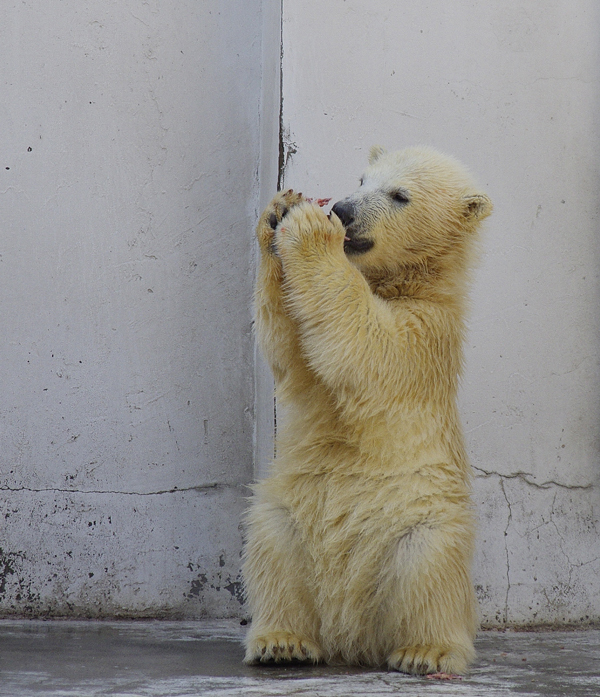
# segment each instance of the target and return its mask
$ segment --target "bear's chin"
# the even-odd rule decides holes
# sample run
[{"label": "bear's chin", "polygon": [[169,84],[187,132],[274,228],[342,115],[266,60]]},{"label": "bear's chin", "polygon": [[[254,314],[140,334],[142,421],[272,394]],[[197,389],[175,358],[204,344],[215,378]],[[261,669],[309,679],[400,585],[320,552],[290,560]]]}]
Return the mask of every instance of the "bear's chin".
[{"label": "bear's chin", "polygon": [[374,241],[368,238],[354,237],[345,236],[344,245],[344,251],[346,254],[351,256],[365,253],[371,250],[374,246]]}]

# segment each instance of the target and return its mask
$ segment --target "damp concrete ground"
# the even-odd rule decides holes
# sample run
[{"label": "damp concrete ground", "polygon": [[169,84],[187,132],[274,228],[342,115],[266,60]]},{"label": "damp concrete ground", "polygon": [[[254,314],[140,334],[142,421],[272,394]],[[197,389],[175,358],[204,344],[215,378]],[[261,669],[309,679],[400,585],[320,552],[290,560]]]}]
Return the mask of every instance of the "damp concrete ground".
[{"label": "damp concrete ground", "polygon": [[445,681],[390,672],[342,667],[309,666],[279,667],[246,667],[241,664],[243,652],[241,645],[244,629],[233,621],[177,622],[145,621],[100,622],[94,621],[55,621],[1,620],[0,625],[0,695],[8,697],[92,697],[108,695],[115,697],[235,697],[239,696],[274,697],[284,696],[319,697],[401,695],[405,697],[435,697],[439,696],[488,697],[519,695],[561,697],[600,697],[600,631],[548,632],[482,632],[477,639],[478,656],[470,674],[461,680]]}]

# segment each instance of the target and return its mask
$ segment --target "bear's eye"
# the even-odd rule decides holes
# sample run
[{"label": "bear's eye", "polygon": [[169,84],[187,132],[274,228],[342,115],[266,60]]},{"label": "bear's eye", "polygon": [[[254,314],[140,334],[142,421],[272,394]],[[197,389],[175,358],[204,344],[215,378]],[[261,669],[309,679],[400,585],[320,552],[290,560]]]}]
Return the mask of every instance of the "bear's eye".
[{"label": "bear's eye", "polygon": [[391,191],[390,194],[391,198],[396,202],[401,204],[405,204],[409,202],[409,198],[406,192],[401,190]]},{"label": "bear's eye", "polygon": [[362,176],[359,180],[359,185],[362,186],[363,186],[364,182],[364,178]]}]

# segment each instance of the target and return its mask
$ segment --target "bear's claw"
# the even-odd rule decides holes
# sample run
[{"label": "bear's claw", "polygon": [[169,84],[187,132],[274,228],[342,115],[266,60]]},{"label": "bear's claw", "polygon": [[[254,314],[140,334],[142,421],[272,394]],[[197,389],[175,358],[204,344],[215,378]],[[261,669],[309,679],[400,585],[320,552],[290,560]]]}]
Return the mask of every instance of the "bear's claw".
[{"label": "bear's claw", "polygon": [[309,640],[303,639],[287,632],[279,632],[256,637],[256,638],[248,642],[244,663],[252,665],[262,663],[277,662],[289,662],[296,661],[317,663],[321,658],[321,652],[317,645]]},{"label": "bear's claw", "polygon": [[404,647],[393,652],[389,657],[387,662],[390,669],[406,673],[421,675],[438,674],[456,675],[467,672],[467,661],[461,650],[445,647],[421,645],[421,646]]},{"label": "bear's claw", "polygon": [[272,200],[263,213],[259,221],[257,229],[257,235],[260,246],[264,252],[273,253],[276,251],[274,241],[274,233],[278,225],[291,208],[297,205],[304,200],[302,195],[290,189],[284,192],[279,192]]}]

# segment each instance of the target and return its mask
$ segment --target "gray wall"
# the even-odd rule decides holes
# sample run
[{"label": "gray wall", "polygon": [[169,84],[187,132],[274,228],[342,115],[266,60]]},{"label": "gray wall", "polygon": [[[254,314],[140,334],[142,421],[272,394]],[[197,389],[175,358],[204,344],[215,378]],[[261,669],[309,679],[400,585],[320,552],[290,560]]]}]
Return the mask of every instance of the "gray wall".
[{"label": "gray wall", "polygon": [[480,541],[476,564],[476,579],[485,625],[566,622],[600,618],[599,466],[600,462],[600,273],[599,193],[600,189],[600,5],[592,0],[566,2],[527,1],[395,3],[388,0],[330,2],[284,3],[284,125],[291,154],[284,182],[308,195],[337,199],[355,189],[372,143],[394,148],[426,143],[458,157],[476,173],[496,205],[484,239],[482,263],[476,275],[461,404],[472,462],[476,469],[475,491],[480,520]]},{"label": "gray wall", "polygon": [[[279,20],[271,6],[263,17],[262,2],[195,1],[69,0],[62,2],[5,2],[0,10],[0,59],[3,97],[0,101],[0,198],[1,214],[0,313],[3,338],[0,477],[1,495],[0,613],[226,615],[240,612],[239,561],[241,542],[239,523],[253,470],[253,452],[265,435],[255,434],[253,348],[250,302],[254,256],[253,228],[259,205],[259,176],[271,193],[277,181],[261,158],[261,144],[277,136],[278,110],[260,103],[278,92]],[[272,85],[263,87],[263,74],[271,75]]]},{"label": "gray wall", "polygon": [[[0,614],[212,616],[239,615],[239,521],[254,471],[263,471],[272,452],[273,386],[252,342],[250,300],[255,262],[253,228],[258,213],[277,186],[280,30],[280,0],[192,0],[8,1],[0,6],[0,319],[3,330],[0,412]],[[424,142],[456,155],[474,170],[495,202],[473,291],[473,309],[461,403],[473,465],[481,534],[475,572],[485,625],[596,620],[600,617],[600,568],[598,474],[600,433],[599,294],[599,6],[593,2],[417,2],[284,2],[283,121],[288,159],[284,182],[314,196],[339,198],[354,189],[373,142],[394,148]]]}]

